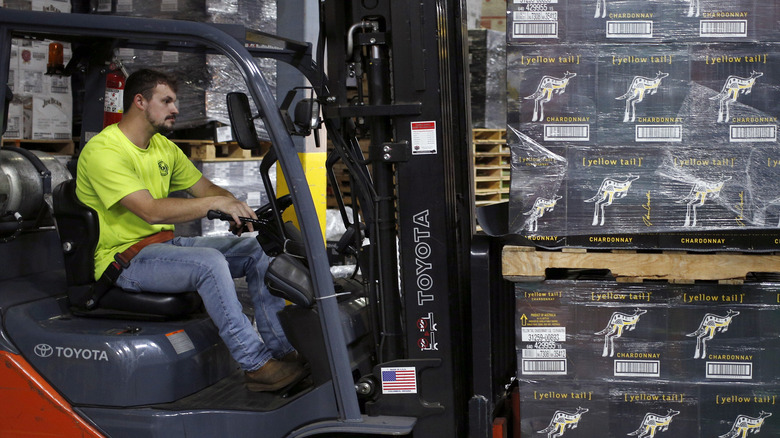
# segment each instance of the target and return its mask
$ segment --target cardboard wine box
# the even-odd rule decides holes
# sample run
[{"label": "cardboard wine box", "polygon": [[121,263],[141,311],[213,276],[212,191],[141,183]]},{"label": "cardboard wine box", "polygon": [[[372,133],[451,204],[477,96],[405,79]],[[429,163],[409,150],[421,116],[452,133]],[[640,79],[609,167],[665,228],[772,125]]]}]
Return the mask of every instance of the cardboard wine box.
[{"label": "cardboard wine box", "polygon": [[512,155],[511,180],[509,210],[509,232],[527,237],[544,247],[556,247],[563,246],[566,233],[567,209],[566,189],[567,173],[566,148],[545,148],[529,137],[516,130],[510,129],[507,134],[507,139]]},{"label": "cardboard wine box", "polygon": [[607,140],[601,144],[624,146],[635,144],[642,145],[672,144],[689,140],[690,121],[683,117],[680,111],[682,104],[689,92],[690,74],[688,49],[686,45],[672,44],[655,45],[647,44],[608,45],[600,45],[598,65],[598,94],[597,105],[599,117],[599,138]]},{"label": "cardboard wine box", "polygon": [[780,414],[778,407],[780,400],[780,387],[772,385],[708,385],[702,387],[700,393],[700,437],[739,437],[754,436],[758,438],[780,436],[780,421],[776,414]]},{"label": "cardboard wine box", "polygon": [[599,145],[596,104],[597,66],[598,45],[556,45],[552,46],[509,46],[507,56],[507,85],[511,104],[508,117],[509,125],[521,131],[540,144],[547,146],[555,145],[576,144]]},{"label": "cardboard wine box", "polygon": [[657,246],[657,236],[649,233],[656,230],[655,216],[662,211],[653,209],[657,179],[655,172],[658,166],[656,151],[652,148],[610,146],[606,147],[570,147],[570,155],[567,185],[567,220],[568,244],[573,246],[602,247],[652,248]]},{"label": "cardboard wine box", "polygon": [[690,92],[684,104],[684,113],[693,120],[696,145],[730,145],[735,148],[743,149],[752,144],[763,143],[777,145],[777,118],[780,112],[780,48],[777,43],[765,44],[725,44],[703,44],[690,46],[691,76]]},{"label": "cardboard wine box", "polygon": [[600,281],[549,281],[542,283],[516,283],[516,340],[519,378],[548,381],[652,382],[656,381],[705,384],[742,383],[780,384],[780,373],[776,366],[780,356],[780,286],[776,284],[721,285],[715,284],[672,285],[668,284],[625,284]]},{"label": "cardboard wine box", "polygon": [[541,383],[521,381],[519,389],[520,401],[521,436],[541,436],[556,437],[565,436],[588,438],[594,437],[617,438],[631,435],[645,437],[678,437],[695,438],[700,436],[699,388],[689,385],[672,385],[656,383],[620,383],[614,384],[598,383]]}]

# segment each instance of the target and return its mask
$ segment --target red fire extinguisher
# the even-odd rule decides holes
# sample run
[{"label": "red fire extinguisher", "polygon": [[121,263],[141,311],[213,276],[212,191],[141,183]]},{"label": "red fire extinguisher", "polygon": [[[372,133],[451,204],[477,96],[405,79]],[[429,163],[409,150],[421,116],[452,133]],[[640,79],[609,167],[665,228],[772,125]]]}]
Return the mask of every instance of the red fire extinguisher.
[{"label": "red fire extinguisher", "polygon": [[121,120],[123,111],[123,96],[126,77],[123,73],[121,67],[112,62],[109,73],[106,76],[106,82],[104,100],[104,119],[103,126],[105,127],[118,122]]}]

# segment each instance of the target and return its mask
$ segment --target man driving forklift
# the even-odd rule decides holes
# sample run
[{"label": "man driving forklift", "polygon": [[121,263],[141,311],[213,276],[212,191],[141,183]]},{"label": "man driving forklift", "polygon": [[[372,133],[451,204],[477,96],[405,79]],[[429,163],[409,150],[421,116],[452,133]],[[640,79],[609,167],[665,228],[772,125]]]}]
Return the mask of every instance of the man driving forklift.
[{"label": "man driving forklift", "polygon": [[[231,354],[245,372],[246,386],[250,391],[275,391],[300,381],[307,375],[302,359],[289,343],[276,316],[285,304],[283,299],[270,295],[264,283],[265,272],[271,260],[254,238],[225,236],[174,237],[172,224],[206,217],[209,210],[220,211],[232,217],[238,235],[242,229],[254,230],[251,223],[242,223],[241,217],[256,219],[256,213],[245,203],[204,177],[177,146],[161,134],[172,130],[178,113],[176,98],[177,86],[175,78],[154,70],[142,69],[127,77],[123,101],[123,115],[120,122],[107,127],[86,144],[78,159],[76,192],[79,199],[98,213],[100,234],[95,254],[95,277],[99,284],[112,283],[126,290],[169,293],[196,290]],[[257,331],[243,311],[237,296],[233,278],[246,277],[254,308]],[[169,193],[183,189],[193,198],[168,198]]]}]

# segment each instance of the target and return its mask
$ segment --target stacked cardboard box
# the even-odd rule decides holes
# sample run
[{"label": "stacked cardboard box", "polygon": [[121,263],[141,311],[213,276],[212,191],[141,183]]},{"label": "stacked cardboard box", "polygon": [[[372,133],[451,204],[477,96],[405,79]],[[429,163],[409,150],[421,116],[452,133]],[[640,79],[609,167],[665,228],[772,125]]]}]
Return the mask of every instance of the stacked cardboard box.
[{"label": "stacked cardboard box", "polygon": [[780,38],[775,24],[779,15],[775,2],[692,2],[673,5],[642,1],[575,1],[562,2],[514,2],[508,6],[507,90],[508,140],[513,152],[510,204],[510,231],[556,246],[768,250],[777,249],[775,232],[778,210],[778,188],[772,163],[777,153],[777,120],[780,106]]},{"label": "stacked cardboard box", "polygon": [[[11,139],[59,140],[72,138],[72,114],[73,100],[71,86],[69,77],[47,74],[47,66],[50,40],[36,41],[32,40],[14,39],[12,43],[9,70],[9,85],[14,97],[9,107],[8,128],[3,138]],[[4,7],[15,9],[66,13],[70,13],[70,2],[60,0],[17,0],[6,1]],[[70,58],[70,46],[63,43],[64,63]]]},{"label": "stacked cardboard box", "polygon": [[[571,435],[585,437],[654,436],[655,432],[669,431],[668,436],[703,437],[728,435],[741,415],[744,422],[755,422],[748,430],[775,437],[780,431],[780,423],[769,418],[780,395],[780,375],[776,367],[780,334],[780,306],[777,299],[780,288],[777,284],[727,285],[700,284],[682,285],[640,284],[628,285],[590,281],[561,281],[557,282],[517,284],[516,338],[523,433],[559,433],[576,426],[578,430]],[[648,417],[655,417],[658,421],[648,422]]]}]

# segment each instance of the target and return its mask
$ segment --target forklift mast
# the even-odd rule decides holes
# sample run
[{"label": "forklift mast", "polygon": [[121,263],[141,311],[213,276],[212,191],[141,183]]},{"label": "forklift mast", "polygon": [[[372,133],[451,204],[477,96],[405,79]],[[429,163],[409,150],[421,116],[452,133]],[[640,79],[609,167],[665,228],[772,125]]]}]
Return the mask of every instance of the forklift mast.
[{"label": "forklift mast", "polygon": [[418,418],[414,436],[466,436],[466,408],[471,391],[469,317],[469,255],[474,222],[468,93],[464,7],[459,0],[380,0],[369,2],[324,0],[321,15],[328,56],[328,87],[335,105],[324,108],[326,118],[342,119],[340,127],[347,135],[351,129],[369,140],[368,158],[370,162],[375,193],[376,235],[382,266],[376,266],[382,304],[383,339],[379,355],[383,366],[410,364],[418,368],[418,394],[385,395],[370,408],[387,415],[412,415]]}]

